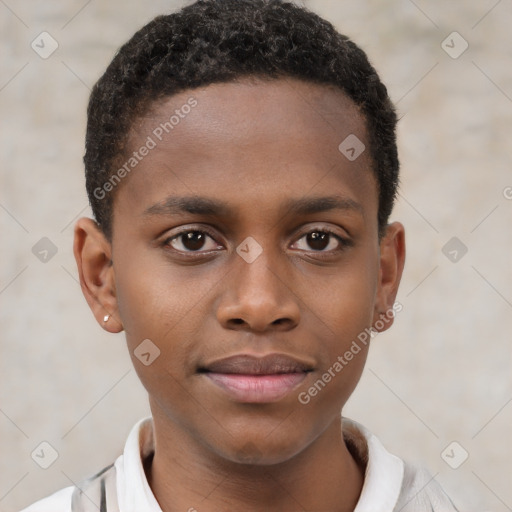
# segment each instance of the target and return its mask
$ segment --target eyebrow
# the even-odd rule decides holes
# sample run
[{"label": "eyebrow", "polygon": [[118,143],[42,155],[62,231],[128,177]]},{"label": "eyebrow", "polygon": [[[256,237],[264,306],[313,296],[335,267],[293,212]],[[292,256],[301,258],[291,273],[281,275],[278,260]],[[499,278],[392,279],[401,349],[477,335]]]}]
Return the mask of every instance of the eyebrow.
[{"label": "eyebrow", "polygon": [[[222,217],[223,216],[228,216],[233,213],[232,209],[227,203],[206,197],[194,196],[187,196],[183,197],[175,196],[171,196],[149,207],[143,212],[142,216],[167,216],[178,215],[181,213]],[[333,195],[334,196],[308,197],[297,199],[289,199],[282,204],[282,210],[295,215],[309,215],[322,212],[334,210],[351,211],[363,214],[363,208],[361,204],[348,197]]]}]

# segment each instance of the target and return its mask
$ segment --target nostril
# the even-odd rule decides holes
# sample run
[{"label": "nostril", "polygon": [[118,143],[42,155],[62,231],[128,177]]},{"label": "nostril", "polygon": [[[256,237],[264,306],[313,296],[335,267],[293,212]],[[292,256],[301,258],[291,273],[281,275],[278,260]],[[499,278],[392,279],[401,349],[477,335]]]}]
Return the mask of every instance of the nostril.
[{"label": "nostril", "polygon": [[292,323],[292,320],[288,318],[278,318],[271,323],[274,325],[280,325]]}]

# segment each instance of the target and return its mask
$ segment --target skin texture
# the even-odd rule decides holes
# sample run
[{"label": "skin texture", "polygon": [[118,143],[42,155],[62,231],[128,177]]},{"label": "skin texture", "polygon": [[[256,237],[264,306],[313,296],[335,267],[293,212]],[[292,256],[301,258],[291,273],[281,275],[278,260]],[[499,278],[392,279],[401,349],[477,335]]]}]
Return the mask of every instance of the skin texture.
[{"label": "skin texture", "polygon": [[[117,187],[114,205],[113,238],[110,244],[92,220],[83,218],[76,223],[74,248],[83,292],[100,326],[111,332],[124,331],[136,371],[149,394],[157,446],[153,462],[147,466],[147,478],[163,511],[196,509],[204,512],[229,509],[279,511],[309,510],[352,511],[362,488],[363,474],[343,441],[340,411],[355,388],[364,367],[368,347],[362,349],[306,406],[297,399],[347,350],[360,333],[374,324],[394,303],[405,260],[404,227],[398,222],[389,225],[385,236],[379,242],[377,186],[368,149],[351,162],[337,148],[349,134],[354,134],[369,148],[363,116],[343,92],[333,88],[289,79],[256,80],[211,85],[161,100],[133,128],[129,143],[130,152],[140,147],[157,126],[193,97],[198,103],[162,140]],[[203,365],[234,354],[264,355],[272,353],[287,354],[314,367],[299,386],[275,403],[241,403],[231,398],[197,370]],[[169,196],[199,196],[225,202],[230,211],[215,215],[180,212],[143,213],[155,205],[162,205]],[[284,206],[288,200],[334,196],[356,202],[360,206],[299,215]],[[160,356],[146,367],[134,355],[135,348],[148,338],[160,349]],[[248,264],[235,250],[249,236],[263,248],[256,260]],[[178,233],[208,229],[203,245],[189,243]],[[327,236],[323,245],[306,234],[329,229],[348,243]]]}]

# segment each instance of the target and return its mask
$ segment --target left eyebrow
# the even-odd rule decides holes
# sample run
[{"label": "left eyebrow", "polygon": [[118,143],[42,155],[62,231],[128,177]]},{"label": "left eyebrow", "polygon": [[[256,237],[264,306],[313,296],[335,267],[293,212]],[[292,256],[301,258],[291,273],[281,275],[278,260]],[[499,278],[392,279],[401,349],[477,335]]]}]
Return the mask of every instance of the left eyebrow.
[{"label": "left eyebrow", "polygon": [[299,199],[291,199],[284,203],[283,208],[284,209],[289,212],[298,215],[308,215],[333,210],[352,211],[362,214],[364,213],[362,205],[351,198],[334,195],[335,196],[315,197],[307,197]]},{"label": "left eyebrow", "polygon": [[[171,196],[147,208],[142,215],[146,216],[163,215],[176,215],[182,213],[212,216],[227,216],[233,213],[232,209],[227,203],[206,197],[194,196],[187,197]],[[362,205],[349,197],[334,196],[312,197],[308,197],[297,199],[289,199],[281,205],[281,211],[288,214],[301,215],[309,215],[322,212],[334,210],[351,211],[363,214],[364,212]]]}]

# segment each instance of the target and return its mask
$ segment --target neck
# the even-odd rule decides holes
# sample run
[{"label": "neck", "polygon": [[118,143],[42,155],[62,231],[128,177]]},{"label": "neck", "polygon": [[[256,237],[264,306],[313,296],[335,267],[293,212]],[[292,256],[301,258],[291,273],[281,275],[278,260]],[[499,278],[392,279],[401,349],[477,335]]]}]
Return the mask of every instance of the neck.
[{"label": "neck", "polygon": [[156,449],[153,459],[145,470],[151,488],[163,512],[184,511],[216,512],[220,510],[260,510],[286,512],[301,510],[320,510],[340,512],[354,511],[362,487],[364,469],[359,467],[347,448],[342,435],[341,416],[335,419],[323,433],[303,451],[286,461],[270,465],[255,465],[232,462],[213,453],[192,439],[189,433],[179,428],[168,420],[153,414],[155,433]]}]

